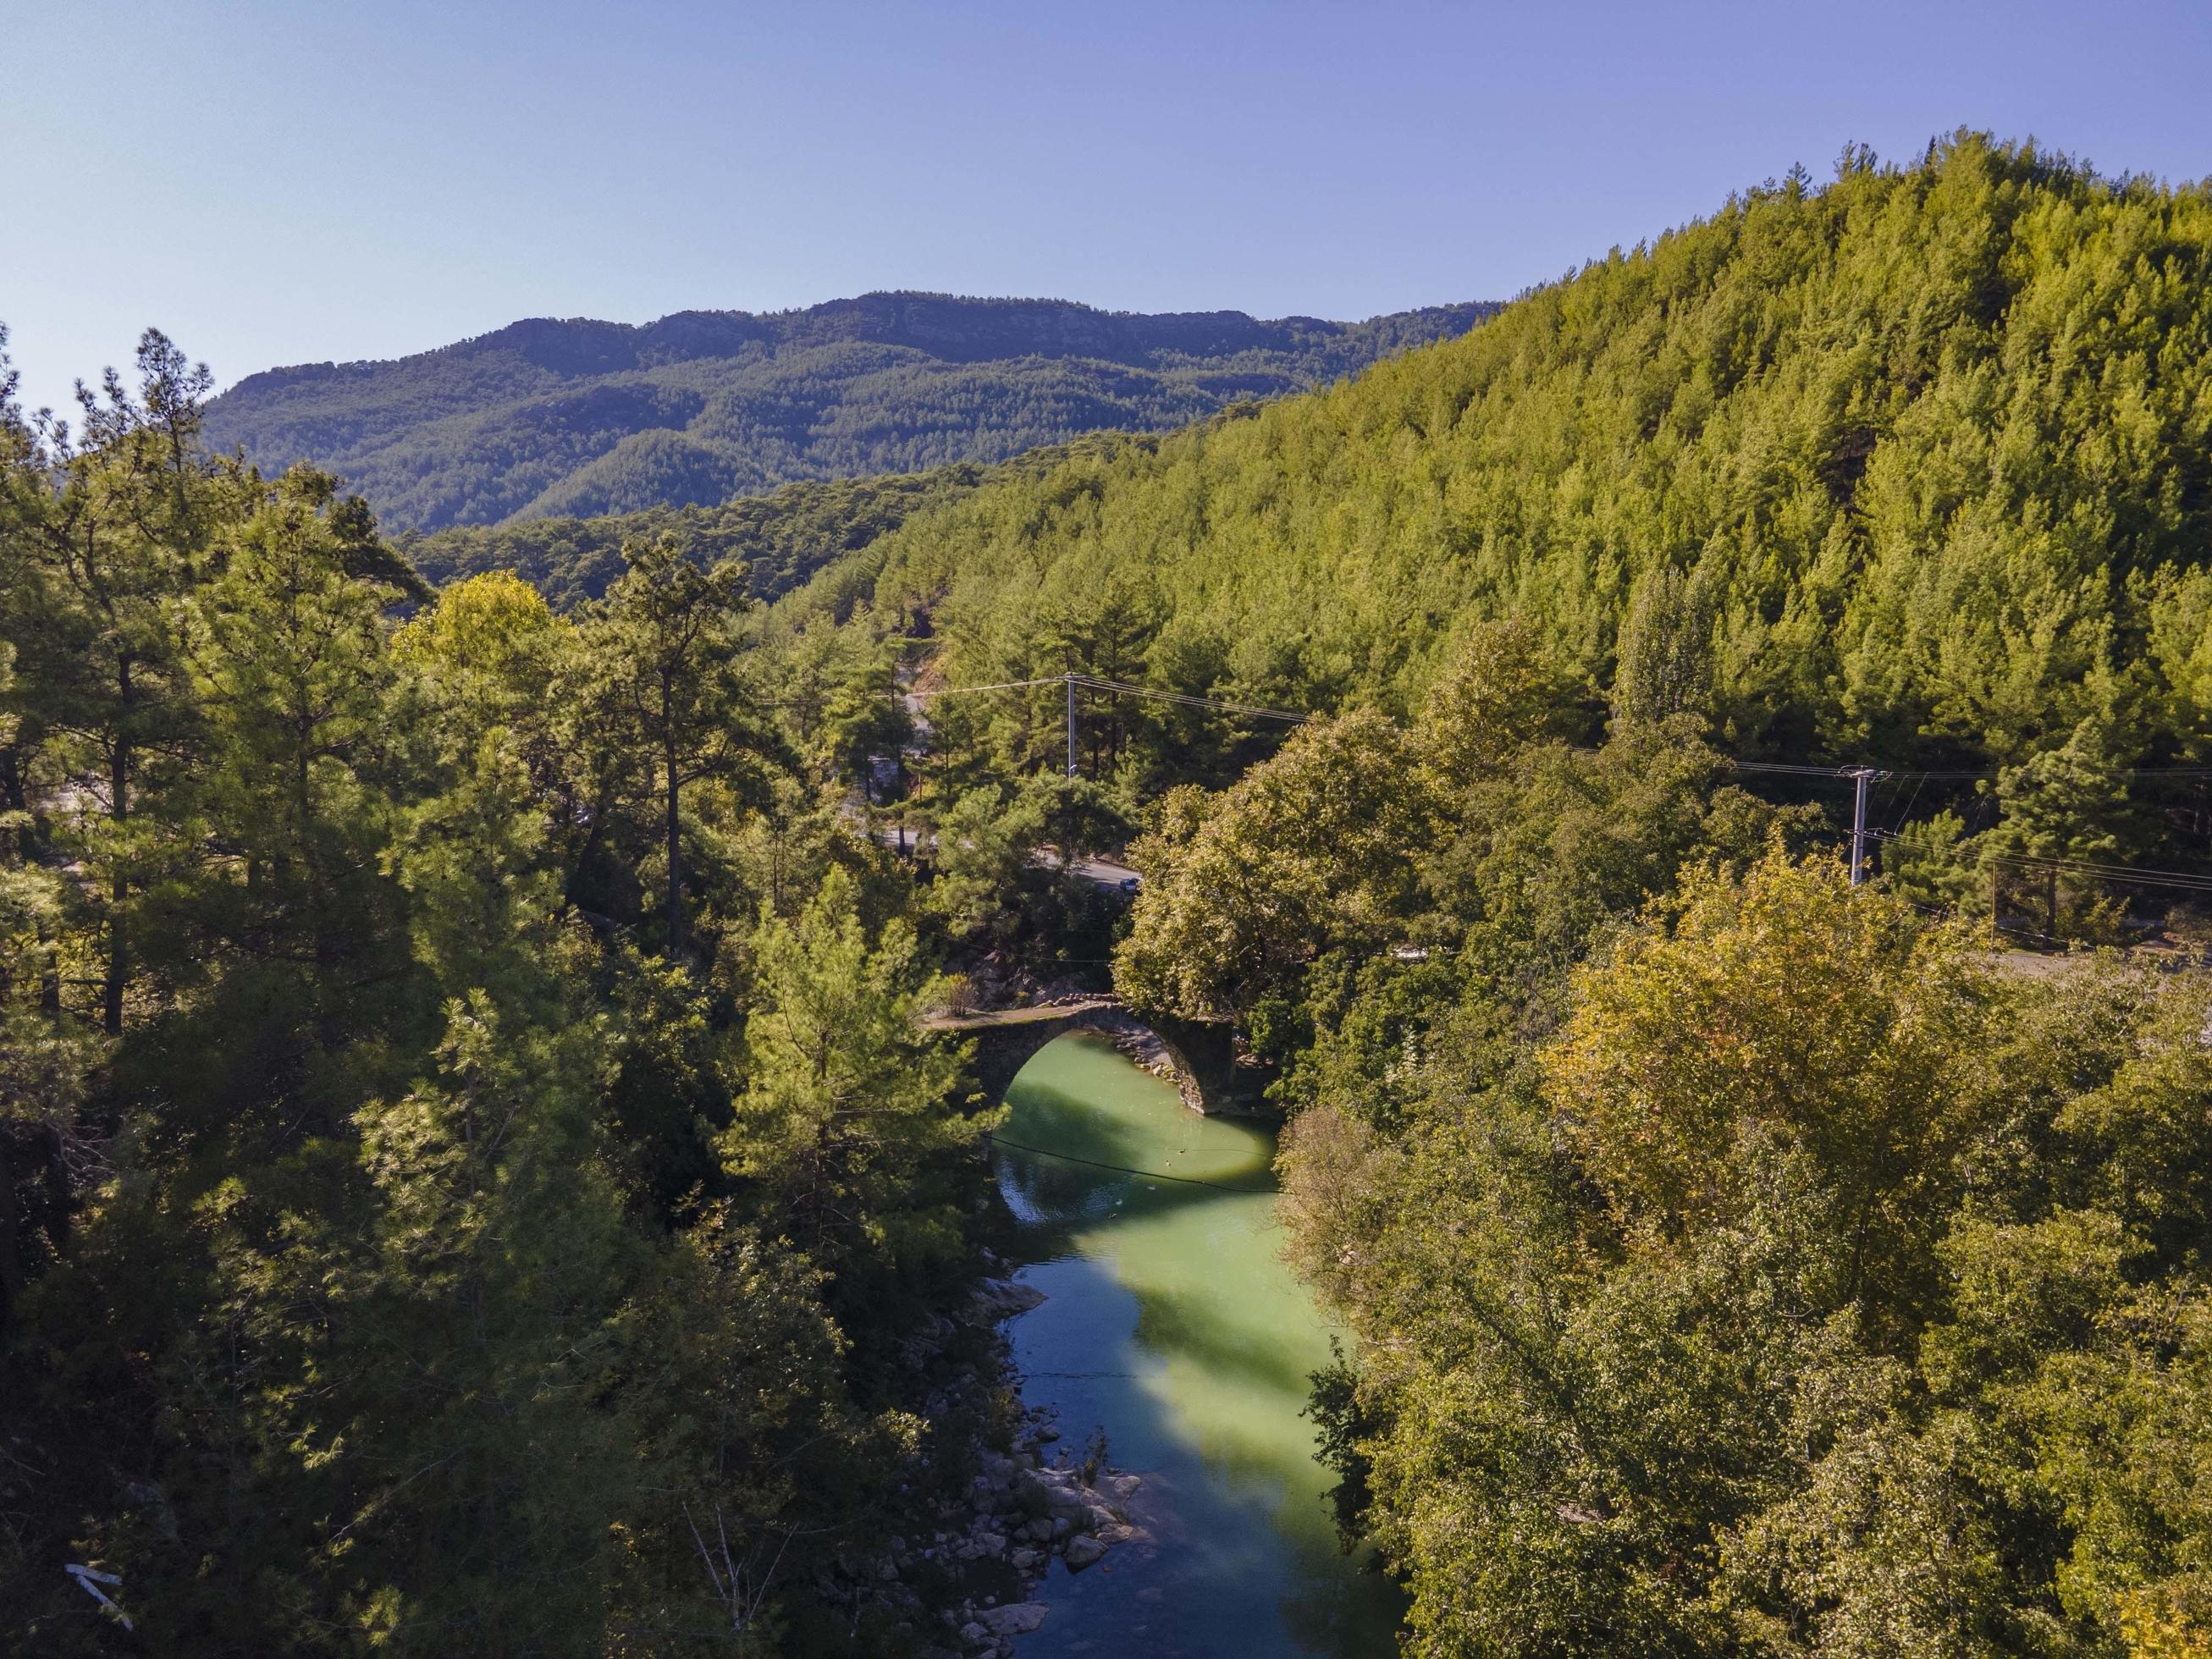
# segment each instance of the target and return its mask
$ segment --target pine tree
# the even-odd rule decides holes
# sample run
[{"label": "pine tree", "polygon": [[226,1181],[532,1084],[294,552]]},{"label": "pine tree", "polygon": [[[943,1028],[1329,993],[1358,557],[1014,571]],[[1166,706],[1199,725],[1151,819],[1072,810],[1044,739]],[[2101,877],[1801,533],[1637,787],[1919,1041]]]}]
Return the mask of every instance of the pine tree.
[{"label": "pine tree", "polygon": [[111,369],[98,395],[79,386],[84,430],[76,441],[58,428],[16,460],[20,570],[31,584],[16,619],[24,708],[52,748],[80,805],[68,817],[100,882],[95,917],[106,957],[99,996],[100,1024],[111,1037],[123,1030],[136,963],[132,939],[134,897],[180,854],[168,793],[190,772],[197,718],[178,630],[179,601],[208,574],[210,538],[235,514],[245,483],[234,471],[209,460],[196,444],[200,402],[211,380],[156,331],[148,331],[138,348],[139,386],[134,395]]},{"label": "pine tree", "polygon": [[702,571],[674,538],[624,544],[625,572],[585,620],[585,641],[606,708],[621,721],[614,740],[634,743],[657,772],[665,872],[665,951],[673,957],[685,951],[682,805],[684,785],[710,775],[758,781],[762,735],[752,720],[735,666],[738,644],[732,624],[745,603],[743,567],[728,562]]},{"label": "pine tree", "polygon": [[841,870],[832,870],[795,923],[765,910],[753,943],[757,993],[746,1024],[743,1087],[734,1101],[735,1121],[721,1142],[726,1168],[744,1183],[761,1214],[776,1217],[820,1264],[848,1276],[840,1291],[856,1291],[886,1274],[942,1261],[959,1245],[960,1155],[988,1122],[965,1100],[960,1085],[964,1054],[919,1029],[918,1015],[942,1000],[942,984],[924,971],[913,930],[895,920],[871,943],[858,911],[854,882]]}]

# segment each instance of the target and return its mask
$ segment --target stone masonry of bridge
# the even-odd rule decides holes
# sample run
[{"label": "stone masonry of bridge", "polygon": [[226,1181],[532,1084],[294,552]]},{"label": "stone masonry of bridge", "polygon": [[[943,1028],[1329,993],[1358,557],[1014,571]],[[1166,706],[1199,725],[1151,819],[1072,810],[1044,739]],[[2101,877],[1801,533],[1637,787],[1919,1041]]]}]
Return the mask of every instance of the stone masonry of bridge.
[{"label": "stone masonry of bridge", "polygon": [[1108,1037],[1135,1064],[1177,1089],[1188,1108],[1211,1115],[1267,1115],[1256,1084],[1236,1064],[1233,1042],[1227,1028],[1157,1020],[1148,1023],[1130,1013],[1115,997],[1099,994],[1030,1006],[932,1018],[924,1023],[927,1029],[969,1037],[975,1042],[975,1073],[988,1098],[999,1099],[1029,1059],[1055,1038],[1073,1031],[1090,1030]]}]

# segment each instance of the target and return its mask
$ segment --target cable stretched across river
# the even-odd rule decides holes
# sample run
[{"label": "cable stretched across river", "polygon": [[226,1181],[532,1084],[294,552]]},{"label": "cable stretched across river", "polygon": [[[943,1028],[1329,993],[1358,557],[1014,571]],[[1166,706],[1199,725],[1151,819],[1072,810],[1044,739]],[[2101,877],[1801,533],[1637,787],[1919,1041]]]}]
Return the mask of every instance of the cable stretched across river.
[{"label": "cable stretched across river", "polygon": [[1154,1180],[1201,1186],[1220,1191],[1250,1195],[1269,1195],[1279,1190],[1274,1187],[1258,1188],[1235,1185],[1203,1178],[1173,1175],[1098,1161],[1010,1140],[995,1134],[985,1134],[984,1139],[993,1145],[1097,1170]]}]

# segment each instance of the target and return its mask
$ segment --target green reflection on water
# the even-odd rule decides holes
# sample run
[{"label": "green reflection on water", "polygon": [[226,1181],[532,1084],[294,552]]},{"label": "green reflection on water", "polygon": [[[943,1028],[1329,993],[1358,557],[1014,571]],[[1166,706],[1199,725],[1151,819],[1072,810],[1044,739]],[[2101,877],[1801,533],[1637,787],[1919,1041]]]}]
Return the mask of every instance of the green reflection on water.
[{"label": "green reflection on water", "polygon": [[[998,1167],[1008,1200],[1029,1225],[1030,1264],[1022,1274],[1050,1298],[1008,1328],[1030,1402],[1054,1406],[1071,1439],[1103,1426],[1115,1464],[1147,1475],[1140,1505],[1148,1540],[1118,1548],[1103,1566],[1074,1576],[1056,1565],[1043,1595],[1054,1609],[1044,1629],[1018,1644],[1021,1656],[1310,1654],[1337,1659],[1393,1651],[1398,1602],[1389,1584],[1339,1553],[1323,1494],[1332,1478],[1314,1462],[1314,1428],[1302,1415],[1311,1372],[1329,1363],[1332,1328],[1282,1261],[1273,1189],[1273,1134],[1255,1125],[1200,1117],[1099,1037],[1076,1033],[1042,1049],[1009,1090],[1005,1139],[1062,1156],[1002,1149]],[[1179,1181],[1114,1173],[1104,1164]]]}]

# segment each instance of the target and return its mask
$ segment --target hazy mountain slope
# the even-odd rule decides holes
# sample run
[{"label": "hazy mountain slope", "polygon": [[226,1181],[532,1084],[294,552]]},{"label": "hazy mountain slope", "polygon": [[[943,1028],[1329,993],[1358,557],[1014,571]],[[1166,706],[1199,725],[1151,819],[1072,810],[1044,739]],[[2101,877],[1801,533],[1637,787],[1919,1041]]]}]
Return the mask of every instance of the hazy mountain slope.
[{"label": "hazy mountain slope", "polygon": [[1171,428],[1240,400],[1302,390],[1350,374],[1397,349],[1462,333],[1495,307],[1456,304],[1346,324],[1302,318],[1260,322],[1241,313],[1125,315],[1062,302],[879,293],[787,313],[684,313],[641,326],[586,320],[534,319],[400,361],[281,368],[248,377],[209,406],[208,437],[272,471],[304,459],[340,473],[394,530],[714,503],[798,479],[917,471],[956,462],[990,462],[1091,430]]},{"label": "hazy mountain slope", "polygon": [[1070,446],[1036,449],[993,468],[963,462],[920,473],[801,481],[709,506],[659,507],[602,515],[533,517],[500,526],[465,526],[401,535],[397,543],[421,575],[437,586],[489,571],[511,569],[530,581],[561,611],[599,596],[624,568],[620,550],[624,540],[674,534],[704,563],[738,558],[749,566],[750,589],[757,597],[771,600],[801,585],[826,565],[875,543],[913,516],[1006,477],[1042,472],[1066,459]]}]

